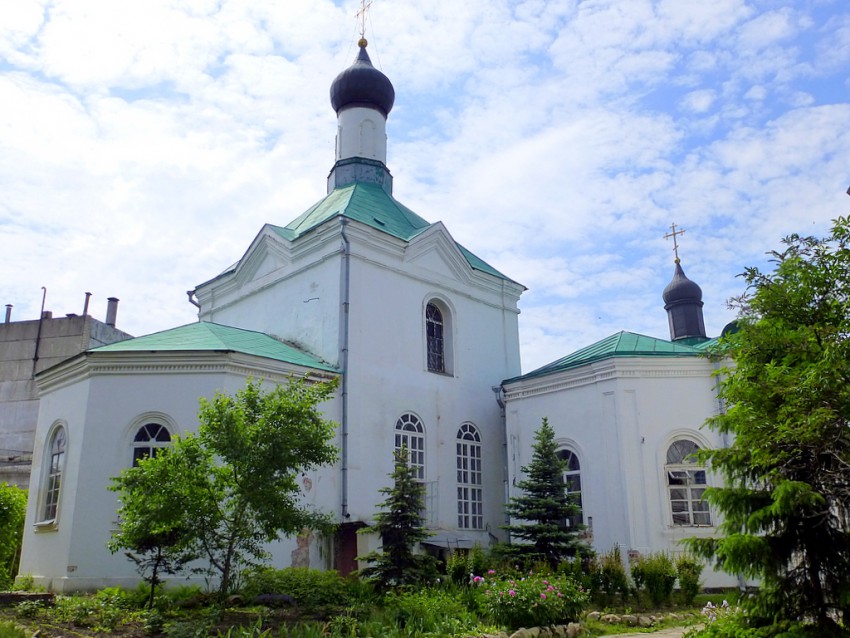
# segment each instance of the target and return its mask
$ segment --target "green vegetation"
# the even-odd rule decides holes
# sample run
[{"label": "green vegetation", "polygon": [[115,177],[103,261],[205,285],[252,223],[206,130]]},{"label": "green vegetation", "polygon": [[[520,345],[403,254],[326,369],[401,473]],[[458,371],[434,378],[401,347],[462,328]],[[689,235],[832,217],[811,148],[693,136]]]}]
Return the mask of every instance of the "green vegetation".
[{"label": "green vegetation", "polygon": [[423,518],[425,486],[416,478],[415,469],[409,465],[408,451],[405,447],[395,452],[394,470],[391,474],[392,485],[379,491],[388,497],[378,506],[383,510],[375,515],[375,524],[361,531],[379,534],[382,544],[381,549],[357,559],[372,563],[361,571],[361,575],[382,590],[408,585],[421,585],[431,581],[436,577],[436,562],[431,556],[415,552],[419,544],[431,534],[425,529]]},{"label": "green vegetation", "polygon": [[207,574],[218,576],[220,601],[231,591],[241,569],[264,559],[263,544],[286,534],[294,534],[306,529],[329,529],[330,518],[300,505],[298,475],[315,467],[334,462],[338,452],[330,442],[336,426],[323,418],[317,406],[330,397],[336,386],[335,382],[309,383],[303,379],[263,392],[258,382],[250,381],[234,396],[217,393],[211,401],[201,399],[198,432],[177,438],[172,445],[114,479],[114,489],[120,493],[119,528],[109,547],[113,550],[127,549],[152,587],[152,597],[160,572],[179,571],[193,555],[204,555],[208,561]]},{"label": "green vegetation", "polygon": [[661,552],[639,557],[631,563],[631,574],[636,590],[636,594],[646,596],[651,604],[655,606],[666,604],[671,601],[674,587],[677,577],[676,567],[667,553]]},{"label": "green vegetation", "polygon": [[0,590],[8,588],[11,584],[17,571],[26,509],[27,496],[25,491],[3,482],[0,486]]},{"label": "green vegetation", "polygon": [[565,558],[581,553],[586,547],[580,538],[580,528],[567,526],[567,520],[579,513],[579,507],[567,493],[564,479],[565,463],[557,455],[554,431],[545,417],[540,427],[536,432],[532,460],[528,466],[522,468],[525,478],[516,484],[524,494],[510,498],[505,511],[513,520],[522,521],[503,527],[511,534],[511,538],[521,541],[505,547],[507,554],[529,565],[537,561],[544,561],[553,569]]},{"label": "green vegetation", "polygon": [[[94,595],[56,596],[55,605],[32,602],[19,603],[15,608],[0,608],[0,621],[13,621],[22,626],[42,629],[45,634],[90,637],[105,635],[162,635],[172,638],[268,637],[273,638],[414,637],[429,638],[494,634],[524,626],[557,625],[580,619],[587,635],[596,636],[635,629],[625,624],[581,618],[593,591],[582,591],[581,585],[569,574],[572,564],[562,564],[554,575],[543,563],[531,573],[497,569],[474,575],[470,582],[455,584],[445,577],[426,586],[379,591],[361,579],[301,568],[246,570],[240,594],[221,606],[214,593],[206,593],[196,587],[157,588],[153,610],[146,610],[150,587],[144,583],[134,590],[107,588]],[[260,594],[285,594],[294,600],[281,605],[256,603]],[[639,600],[630,599],[620,609],[643,608]],[[480,559],[489,564],[493,558],[479,548]],[[670,622],[659,621],[657,626],[669,626]]]},{"label": "green vegetation", "polygon": [[729,447],[700,452],[700,458],[723,476],[725,486],[708,490],[707,498],[723,516],[720,539],[693,539],[690,546],[698,555],[714,559],[721,569],[761,581],[760,589],[741,603],[744,611],[707,628],[702,636],[850,636],[850,527],[848,523],[850,493],[850,332],[850,219],[835,220],[830,236],[823,239],[793,235],[784,240],[784,251],[772,253],[776,269],[769,274],[752,267],[743,272],[748,291],[735,301],[739,311],[738,330],[722,337],[717,353],[735,362],[720,375],[720,392],[728,411],[709,420],[708,426],[730,439]]}]

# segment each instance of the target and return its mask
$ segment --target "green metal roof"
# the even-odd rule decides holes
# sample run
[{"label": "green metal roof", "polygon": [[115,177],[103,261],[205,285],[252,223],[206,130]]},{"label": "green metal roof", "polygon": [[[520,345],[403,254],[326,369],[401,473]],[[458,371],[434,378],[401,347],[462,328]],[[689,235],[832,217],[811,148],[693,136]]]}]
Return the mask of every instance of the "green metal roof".
[{"label": "green metal roof", "polygon": [[[285,239],[292,241],[305,234],[321,224],[337,216],[343,216],[384,232],[405,241],[409,241],[432,225],[397,201],[379,185],[365,182],[355,182],[334,190],[288,225],[284,227],[271,225],[272,229]],[[455,243],[471,268],[505,279],[510,279],[459,244]]]},{"label": "green metal roof", "polygon": [[629,332],[621,331],[564,357],[523,375],[506,380],[505,383],[545,376],[591,363],[611,358],[628,358],[645,357],[668,358],[695,357],[701,356],[708,346],[716,342],[715,339],[697,341],[693,339],[674,342]]},{"label": "green metal roof", "polygon": [[314,357],[263,333],[209,322],[199,322],[95,348],[90,352],[127,352],[202,351],[236,352],[275,360],[311,368],[334,372],[338,370]]}]

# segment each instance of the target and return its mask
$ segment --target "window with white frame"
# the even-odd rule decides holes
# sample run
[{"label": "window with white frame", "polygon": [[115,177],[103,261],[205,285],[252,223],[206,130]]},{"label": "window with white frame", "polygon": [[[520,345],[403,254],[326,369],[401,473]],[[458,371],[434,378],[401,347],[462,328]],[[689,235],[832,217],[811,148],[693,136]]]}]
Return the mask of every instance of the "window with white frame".
[{"label": "window with white frame", "polygon": [[431,302],[426,305],[425,319],[427,351],[427,371],[445,373],[446,371],[445,334],[445,327],[443,313],[435,303]]},{"label": "window with white frame", "polygon": [[133,466],[137,466],[139,460],[147,457],[151,458],[155,457],[158,451],[171,443],[171,436],[169,430],[164,426],[158,423],[147,423],[138,430],[133,441]]},{"label": "window with white frame", "polygon": [[672,443],[667,451],[665,468],[673,526],[708,526],[712,525],[708,502],[704,498],[705,491],[708,486],[706,468],[698,465],[694,455],[700,448],[694,441],[683,439]]},{"label": "window with white frame", "polygon": [[59,426],[53,431],[48,449],[46,479],[43,494],[43,504],[41,522],[49,523],[55,521],[57,517],[60,492],[66,447],[66,434],[64,426]]},{"label": "window with white frame", "polygon": [[558,458],[565,462],[565,467],[563,475],[563,481],[565,485],[567,494],[573,503],[578,506],[578,511],[574,515],[566,518],[566,527],[577,527],[583,524],[582,497],[580,462],[576,453],[564,447],[556,452]]},{"label": "window with white frame", "polygon": [[395,427],[395,450],[407,449],[409,463],[415,472],[415,477],[419,480],[425,480],[425,431],[422,422],[415,414],[405,412],[397,421]]},{"label": "window with white frame", "polygon": [[464,529],[483,529],[482,451],[480,435],[477,428],[471,423],[463,423],[459,429],[457,435],[456,447],[458,527]]}]

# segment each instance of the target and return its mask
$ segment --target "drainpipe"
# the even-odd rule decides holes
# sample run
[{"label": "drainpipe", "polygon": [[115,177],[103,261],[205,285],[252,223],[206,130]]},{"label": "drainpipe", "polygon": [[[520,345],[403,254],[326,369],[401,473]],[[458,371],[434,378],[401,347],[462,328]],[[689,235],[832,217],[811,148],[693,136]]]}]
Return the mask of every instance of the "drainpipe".
[{"label": "drainpipe", "polygon": [[[726,406],[720,391],[720,376],[722,368],[717,360],[713,361],[713,366],[715,373],[715,377],[719,380],[715,386],[715,391],[717,403],[718,414],[722,414],[726,412]],[[738,573],[737,578],[740,592],[746,591],[748,585],[745,577],[743,573]],[[724,432],[721,435],[721,441],[723,449],[730,447],[728,433]]]},{"label": "drainpipe", "polygon": [[341,290],[340,329],[341,333],[340,354],[342,372],[341,389],[341,487],[342,491],[341,500],[341,509],[342,521],[346,522],[350,517],[348,510],[348,371],[349,345],[350,265],[350,243],[345,233],[345,228],[349,221],[344,217],[340,217],[341,235],[343,247],[341,270]]},{"label": "drainpipe", "polygon": [[192,290],[186,291],[187,297],[188,295],[188,300],[189,302],[200,310],[201,306],[198,302],[194,297],[196,291],[194,289]]},{"label": "drainpipe", "polygon": [[42,286],[43,296],[40,313],[35,345],[35,350],[33,358],[33,362],[32,377],[35,377],[38,359],[38,354],[44,317],[44,310],[46,298],[46,287]]}]

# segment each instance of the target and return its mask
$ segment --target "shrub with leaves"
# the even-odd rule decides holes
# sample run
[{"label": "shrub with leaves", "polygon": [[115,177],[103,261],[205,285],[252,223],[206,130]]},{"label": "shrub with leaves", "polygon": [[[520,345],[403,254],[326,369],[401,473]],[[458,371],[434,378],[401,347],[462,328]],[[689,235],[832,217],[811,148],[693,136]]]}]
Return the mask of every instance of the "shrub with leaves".
[{"label": "shrub with leaves", "polygon": [[704,566],[701,560],[689,554],[682,554],[676,561],[676,570],[679,586],[679,593],[682,604],[688,606],[692,604],[695,598],[701,589],[700,584],[700,577],[703,570]]},{"label": "shrub with leaves", "polygon": [[456,550],[451,553],[446,562],[446,573],[450,581],[456,584],[465,585],[469,585],[471,576],[475,574],[482,574],[486,572],[490,565],[490,560],[486,552],[482,549],[480,545],[476,544],[473,548],[467,551],[463,550]]},{"label": "shrub with leaves", "polygon": [[608,552],[599,555],[596,561],[598,588],[595,592],[595,598],[604,605],[610,604],[616,596],[620,596],[624,599],[630,594],[631,588],[628,574],[623,563],[619,547],[615,547]]},{"label": "shrub with leaves", "polygon": [[406,635],[415,635],[415,632],[442,635],[453,635],[472,631],[478,624],[477,616],[468,610],[463,601],[451,592],[436,588],[425,588],[415,591],[405,591],[388,594],[385,599],[385,610],[391,619],[400,627],[404,629]]},{"label": "shrub with leaves", "polygon": [[631,564],[631,574],[639,595],[644,594],[654,606],[659,606],[670,602],[677,576],[675,566],[669,555],[664,552],[658,552],[639,557]]},{"label": "shrub with leaves", "polygon": [[574,580],[560,576],[535,574],[531,572],[521,578],[477,577],[476,586],[484,590],[485,608],[493,620],[511,629],[522,627],[544,626],[571,622],[577,620],[589,597]]},{"label": "shrub with leaves", "polygon": [[292,597],[300,607],[338,606],[345,607],[354,603],[354,590],[357,585],[354,581],[345,579],[337,571],[323,571],[306,568],[290,568],[278,569],[267,567],[249,569],[244,575],[244,583],[241,590],[243,597],[249,602],[261,594],[284,594]]},{"label": "shrub with leaves", "polygon": [[27,497],[26,492],[15,486],[3,482],[0,486],[0,590],[8,588],[13,580],[17,570],[25,516]]}]

